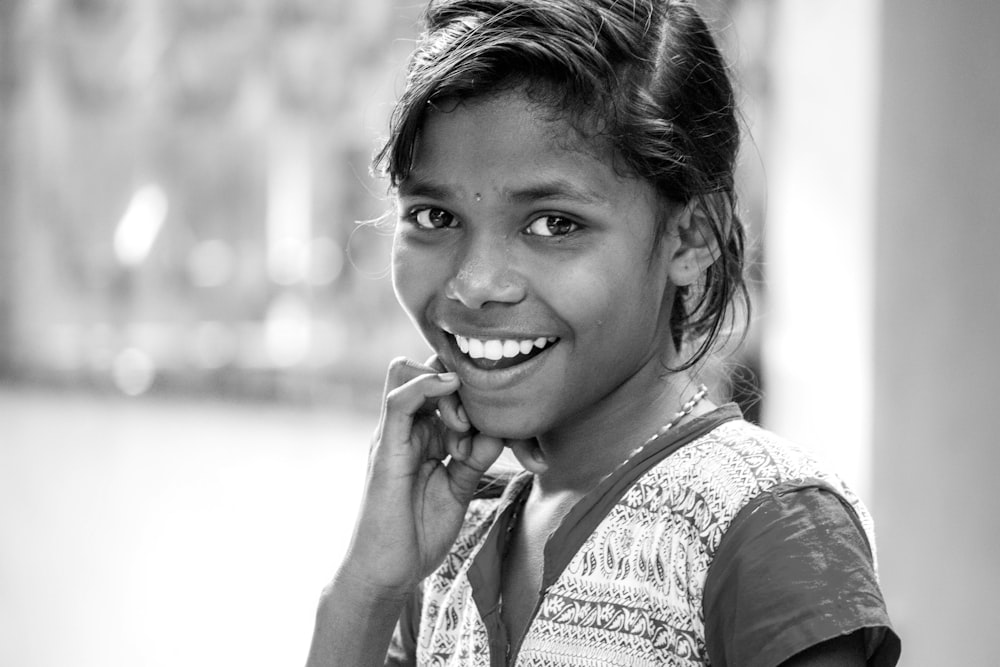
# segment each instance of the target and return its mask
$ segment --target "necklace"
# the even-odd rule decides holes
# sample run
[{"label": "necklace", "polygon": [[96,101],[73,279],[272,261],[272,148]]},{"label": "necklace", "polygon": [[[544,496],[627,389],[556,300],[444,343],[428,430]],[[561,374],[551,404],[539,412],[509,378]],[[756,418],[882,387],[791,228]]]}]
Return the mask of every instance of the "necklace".
[{"label": "necklace", "polygon": [[[692,413],[694,409],[708,394],[708,387],[704,384],[700,384],[691,398],[682,405],[680,409],[666,424],[662,426],[640,446],[631,451],[626,459],[616,466],[616,470],[626,466],[649,445],[662,436],[683,419]],[[514,503],[507,526],[504,550],[505,556],[510,543],[510,535],[518,521],[521,512],[529,494],[522,489]],[[613,472],[603,476],[602,481],[611,476]]]},{"label": "necklace", "polygon": [[643,448],[663,435],[681,420],[690,414],[698,404],[706,397],[708,390],[706,385],[700,384],[697,391],[688,401],[683,404],[678,412],[673,416],[669,422],[659,428],[651,437],[647,439],[639,449]]},{"label": "necklace", "polygon": [[704,384],[700,384],[695,394],[693,394],[689,400],[683,404],[678,412],[673,416],[669,422],[662,426],[640,446],[631,451],[628,456],[619,467],[624,466],[643,451],[646,447],[655,441],[666,433],[681,420],[691,414],[695,407],[705,398],[708,393],[708,387]]},{"label": "necklace", "polygon": [[[602,481],[612,476],[614,472],[626,466],[648,446],[666,433],[683,419],[692,413],[694,409],[708,394],[708,387],[704,384],[700,384],[695,392],[681,407],[666,424],[662,426],[640,446],[632,450],[624,460],[616,466],[614,471],[608,473],[602,477]],[[513,511],[511,521],[509,525],[508,532],[512,529],[514,523],[518,517],[521,507],[527,494],[521,492],[521,497]]]},{"label": "necklace", "polygon": [[[643,451],[646,446],[658,439],[681,420],[691,414],[694,409],[708,394],[708,389],[705,384],[700,384],[695,394],[681,406],[680,410],[666,424],[661,427],[639,447],[633,450],[625,461],[618,465],[618,469],[627,466],[632,459]],[[504,535],[501,556],[502,562],[507,562],[508,552],[511,547],[513,531],[519,522],[520,516],[528,498],[527,488],[521,488],[517,498],[513,501]],[[504,606],[504,596],[501,588],[497,602],[502,617]],[[510,658],[512,647],[509,639],[506,650],[508,661]],[[605,480],[614,473],[608,473],[601,481]]]}]

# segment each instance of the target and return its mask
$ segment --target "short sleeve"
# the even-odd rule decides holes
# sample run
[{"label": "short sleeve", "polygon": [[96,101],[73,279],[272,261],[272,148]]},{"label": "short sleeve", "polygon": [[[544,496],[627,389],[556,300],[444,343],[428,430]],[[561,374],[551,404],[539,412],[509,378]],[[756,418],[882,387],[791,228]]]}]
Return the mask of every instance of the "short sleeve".
[{"label": "short sleeve", "polygon": [[704,593],[705,632],[708,651],[713,667],[773,667],[821,641],[863,630],[869,666],[890,667],[898,662],[901,642],[891,628],[873,564],[872,550],[854,508],[830,487],[819,481],[812,483],[779,486],[753,500],[737,516],[722,539],[707,576]]},{"label": "short sleeve", "polygon": [[402,610],[386,655],[385,667],[414,667],[416,663],[416,650],[422,602],[422,588],[418,586],[408,599]]}]

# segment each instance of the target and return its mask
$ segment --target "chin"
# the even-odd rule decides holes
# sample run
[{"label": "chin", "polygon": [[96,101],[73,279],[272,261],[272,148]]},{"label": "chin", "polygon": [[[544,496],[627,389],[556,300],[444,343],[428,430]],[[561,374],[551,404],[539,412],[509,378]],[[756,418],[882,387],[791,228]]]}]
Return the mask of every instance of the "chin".
[{"label": "chin", "polygon": [[489,406],[470,404],[463,401],[463,405],[473,426],[481,433],[493,437],[504,439],[528,439],[537,437],[540,432],[524,419],[524,415],[513,410]]}]

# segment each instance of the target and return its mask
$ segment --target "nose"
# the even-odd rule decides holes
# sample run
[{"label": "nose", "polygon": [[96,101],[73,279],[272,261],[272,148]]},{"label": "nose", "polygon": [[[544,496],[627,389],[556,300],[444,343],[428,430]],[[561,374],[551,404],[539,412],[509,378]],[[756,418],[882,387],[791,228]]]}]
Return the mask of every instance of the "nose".
[{"label": "nose", "polygon": [[494,237],[484,237],[467,241],[459,254],[452,277],[446,282],[445,297],[459,302],[471,309],[480,309],[491,303],[512,304],[520,302],[525,296],[525,288],[523,278],[511,265],[511,254],[503,241]]}]

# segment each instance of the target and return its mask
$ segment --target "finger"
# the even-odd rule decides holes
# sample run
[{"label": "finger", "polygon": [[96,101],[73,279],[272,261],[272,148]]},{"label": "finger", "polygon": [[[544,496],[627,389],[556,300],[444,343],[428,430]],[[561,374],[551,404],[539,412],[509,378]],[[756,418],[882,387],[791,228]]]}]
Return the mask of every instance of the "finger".
[{"label": "finger", "polygon": [[[471,427],[471,423],[466,412],[457,395],[443,397],[438,403],[438,408],[441,418],[450,429],[461,432],[468,431]],[[448,369],[438,355],[434,354],[425,361],[425,366],[437,372],[448,372]]]},{"label": "finger", "polygon": [[461,503],[466,503],[472,498],[479,482],[484,474],[500,455],[503,450],[503,440],[482,434],[463,434],[458,437],[455,449],[460,455],[467,451],[467,455],[460,457],[452,453],[452,458],[447,467],[453,496]]},{"label": "finger", "polygon": [[545,472],[548,468],[548,464],[542,451],[536,439],[511,440],[506,441],[506,445],[511,449],[519,463],[527,470],[535,474],[540,474]]},{"label": "finger", "polygon": [[[380,424],[384,424],[386,415],[386,401],[390,393],[411,381],[423,375],[431,374],[435,375],[444,372],[429,365],[421,364],[404,357],[397,357],[391,361],[388,369],[383,397],[382,410],[380,417]],[[415,412],[433,413],[437,408],[437,397],[432,400],[428,400]],[[452,424],[457,426],[461,420],[452,419]],[[453,415],[458,413],[452,410]],[[438,364],[441,369],[444,367]]]},{"label": "finger", "polygon": [[436,372],[446,372],[450,370],[445,366],[443,362],[437,354],[434,354],[428,358],[424,365]]},{"label": "finger", "polygon": [[384,396],[393,390],[414,379],[422,375],[439,373],[447,370],[442,367],[440,370],[429,365],[419,363],[405,357],[397,357],[390,362],[387,374]]},{"label": "finger", "polygon": [[473,433],[466,433],[449,430],[443,438],[447,455],[455,460],[462,461],[466,461],[471,453],[471,448]]},{"label": "finger", "polygon": [[433,404],[436,399],[455,392],[459,385],[458,377],[453,373],[435,374],[428,373],[419,376],[388,392],[385,398],[380,441],[396,444],[408,443],[410,441],[414,418],[429,403]]},{"label": "finger", "polygon": [[449,432],[443,425],[436,415],[423,415],[419,410],[411,427],[411,442],[420,443],[422,459],[427,460],[433,459],[441,461],[447,456],[444,440],[444,435]]},{"label": "finger", "polygon": [[451,430],[461,432],[465,432],[471,429],[471,424],[457,394],[458,393],[444,396],[437,400],[437,406],[438,412],[443,423]]}]

